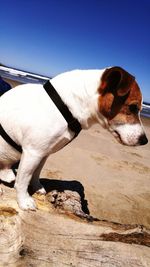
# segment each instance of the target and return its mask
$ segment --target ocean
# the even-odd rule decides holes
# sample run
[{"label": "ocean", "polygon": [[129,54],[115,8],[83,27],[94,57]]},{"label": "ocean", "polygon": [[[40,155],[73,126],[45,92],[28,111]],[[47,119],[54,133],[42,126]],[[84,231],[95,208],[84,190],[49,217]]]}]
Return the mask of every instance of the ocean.
[{"label": "ocean", "polygon": [[143,103],[142,108],[141,114],[142,116],[150,118],[150,104],[148,103]]},{"label": "ocean", "polygon": [[20,82],[21,83],[37,83],[42,84],[46,82],[47,80],[51,78],[52,77],[47,77],[42,75],[34,74],[35,73],[26,72],[24,71],[11,68],[2,66],[0,66],[0,75],[1,77],[9,79]]},{"label": "ocean", "polygon": [[[47,80],[51,78],[52,77],[47,77],[45,76],[32,73],[23,71],[22,70],[18,70],[16,69],[3,66],[0,65],[0,75],[1,77],[9,79],[20,82],[21,83],[31,83],[44,84]],[[143,102],[141,114],[142,116],[150,118],[150,103]]]}]

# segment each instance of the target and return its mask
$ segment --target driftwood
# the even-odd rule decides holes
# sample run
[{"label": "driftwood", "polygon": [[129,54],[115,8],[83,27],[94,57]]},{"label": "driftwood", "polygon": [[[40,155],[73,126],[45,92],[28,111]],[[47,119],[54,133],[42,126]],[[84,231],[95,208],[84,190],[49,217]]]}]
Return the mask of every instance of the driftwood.
[{"label": "driftwood", "polygon": [[20,267],[37,266],[58,266],[56,267],[71,266],[83,267],[85,266],[94,267],[98,266],[111,267],[138,267],[142,266],[146,267],[150,266],[150,231],[141,225],[128,225],[111,222],[94,218],[88,214],[88,210],[82,189],[79,185],[74,184],[76,191],[69,190],[64,190],[59,186],[55,186],[55,182],[49,188],[49,180],[47,179],[42,181],[48,193],[45,197],[35,194],[33,195],[38,205],[38,209],[36,212],[28,211],[22,211],[18,208],[14,189],[2,184],[3,193],[1,190],[0,215],[0,266]]}]

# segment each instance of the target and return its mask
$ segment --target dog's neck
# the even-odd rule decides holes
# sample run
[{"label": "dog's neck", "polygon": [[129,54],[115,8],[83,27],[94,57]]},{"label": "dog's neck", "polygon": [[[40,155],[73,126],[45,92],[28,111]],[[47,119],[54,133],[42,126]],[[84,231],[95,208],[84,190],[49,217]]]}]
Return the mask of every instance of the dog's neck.
[{"label": "dog's neck", "polygon": [[97,122],[99,122],[103,124],[103,117],[101,118],[97,115],[98,113],[98,96],[99,98],[98,89],[101,81],[101,77],[104,71],[105,70],[74,70],[76,71],[72,71],[61,74],[52,79],[51,82],[52,84],[59,94],[64,102],[66,104],[73,115],[80,123],[83,129],[87,129],[88,128],[93,124]]}]

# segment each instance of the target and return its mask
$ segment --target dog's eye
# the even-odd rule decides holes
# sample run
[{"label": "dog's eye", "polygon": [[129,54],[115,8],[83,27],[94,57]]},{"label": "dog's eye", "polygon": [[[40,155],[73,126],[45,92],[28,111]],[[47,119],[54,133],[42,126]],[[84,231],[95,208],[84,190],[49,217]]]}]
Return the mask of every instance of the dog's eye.
[{"label": "dog's eye", "polygon": [[129,105],[129,111],[132,113],[137,114],[139,112],[139,108],[137,104],[133,104]]}]

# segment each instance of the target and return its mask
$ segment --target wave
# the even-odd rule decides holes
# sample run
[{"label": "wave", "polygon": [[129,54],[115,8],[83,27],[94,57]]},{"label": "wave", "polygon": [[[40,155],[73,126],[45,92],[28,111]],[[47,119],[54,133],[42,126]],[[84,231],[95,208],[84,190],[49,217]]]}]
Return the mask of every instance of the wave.
[{"label": "wave", "polygon": [[6,78],[18,81],[22,83],[29,83],[27,82],[34,83],[42,83],[48,80],[49,79],[51,78],[49,77],[45,77],[45,76],[32,73],[19,70],[7,67],[1,66],[0,67],[0,75],[4,78]]}]

